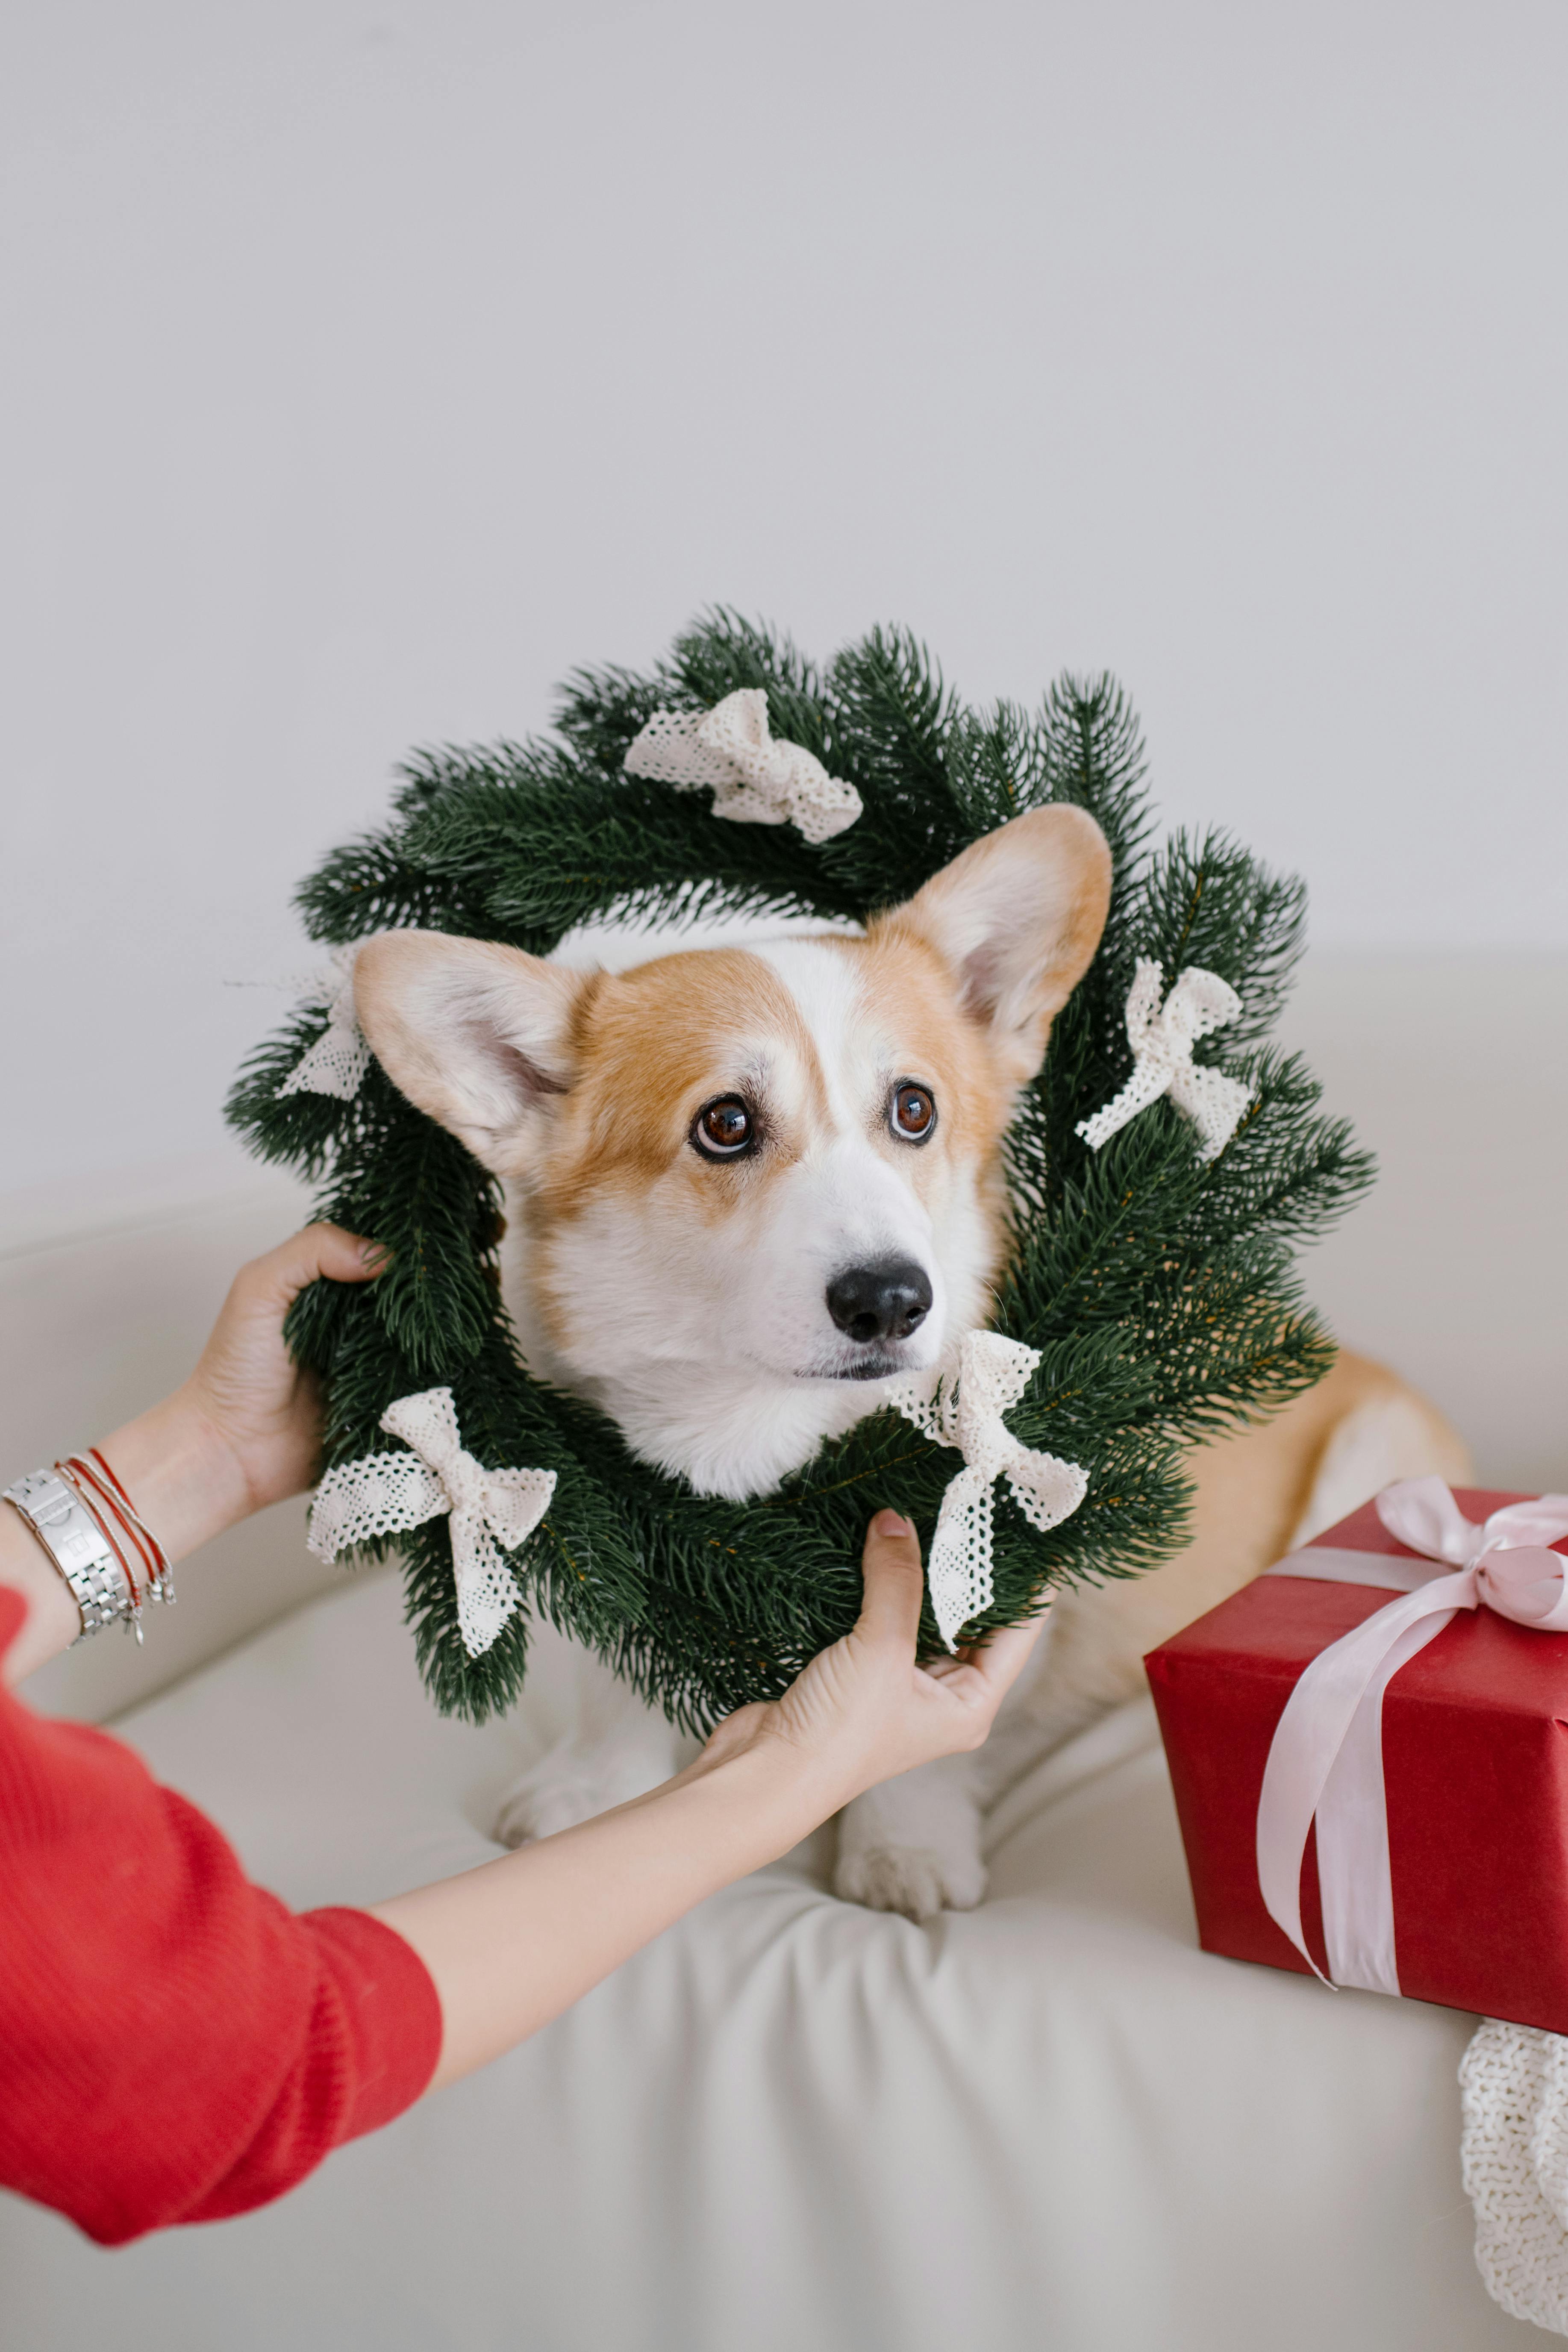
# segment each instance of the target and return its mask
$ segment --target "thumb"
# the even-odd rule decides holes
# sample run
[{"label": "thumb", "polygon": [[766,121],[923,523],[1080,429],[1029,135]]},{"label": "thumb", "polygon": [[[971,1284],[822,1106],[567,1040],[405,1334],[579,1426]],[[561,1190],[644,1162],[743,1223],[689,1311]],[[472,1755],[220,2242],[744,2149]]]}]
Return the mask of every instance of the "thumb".
[{"label": "thumb", "polygon": [[912,1523],[889,1509],[876,1514],[867,1530],[862,1558],[864,1581],[862,1605],[857,1631],[873,1641],[895,1641],[913,1652],[923,1596],[923,1577],[919,1539]]},{"label": "thumb", "polygon": [[256,1293],[287,1306],[309,1284],[322,1276],[335,1281],[355,1283],[370,1279],[382,1271],[386,1255],[373,1243],[331,1222],[321,1221],[309,1225],[243,1270],[241,1279]]}]

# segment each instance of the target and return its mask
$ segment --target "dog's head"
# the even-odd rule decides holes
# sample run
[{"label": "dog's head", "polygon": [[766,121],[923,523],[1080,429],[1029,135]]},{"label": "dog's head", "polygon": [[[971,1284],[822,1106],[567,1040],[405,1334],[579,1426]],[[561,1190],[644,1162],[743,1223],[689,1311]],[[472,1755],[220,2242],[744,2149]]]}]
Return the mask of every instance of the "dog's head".
[{"label": "dog's head", "polygon": [[[998,1155],[1017,1088],[1039,1068],[1052,1021],[1089,964],[1106,919],[1111,864],[1102,834],[1084,813],[1065,805],[1027,814],[974,844],[905,904],[874,919],[864,936],[796,939],[670,953],[619,973],[575,971],[509,948],[410,930],[368,941],[355,965],[355,1001],[365,1035],[392,1081],[510,1185],[527,1232],[525,1281],[558,1376],[603,1390],[680,1382],[684,1366],[704,1387],[874,1382],[931,1365],[949,1333],[980,1322],[1005,1244],[1005,1193]],[[859,1410],[875,1407],[876,1391],[856,1390]]]}]

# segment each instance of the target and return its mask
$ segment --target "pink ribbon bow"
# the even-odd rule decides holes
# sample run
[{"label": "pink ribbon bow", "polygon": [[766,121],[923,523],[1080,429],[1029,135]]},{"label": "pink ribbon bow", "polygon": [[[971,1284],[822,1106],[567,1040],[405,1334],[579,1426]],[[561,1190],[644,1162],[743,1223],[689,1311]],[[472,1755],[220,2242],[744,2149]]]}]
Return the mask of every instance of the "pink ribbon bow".
[{"label": "pink ribbon bow", "polygon": [[1259,1885],[1268,1912],[1321,1977],[1303,1937],[1299,1878],[1313,1819],[1330,1982],[1399,1993],[1382,1748],[1382,1696],[1395,1673],[1463,1610],[1486,1605],[1516,1623],[1537,1630],[1568,1633],[1568,1559],[1547,1548],[1568,1532],[1568,1495],[1551,1494],[1498,1509],[1479,1528],[1465,1517],[1447,1484],[1430,1476],[1391,1485],[1375,1499],[1379,1518],[1398,1541],[1425,1557],[1419,1561],[1313,1547],[1294,1553],[1268,1572],[1395,1587],[1401,1596],[1321,1652],[1299,1678],[1278,1726],[1266,1766],[1258,1812],[1257,1848]]}]

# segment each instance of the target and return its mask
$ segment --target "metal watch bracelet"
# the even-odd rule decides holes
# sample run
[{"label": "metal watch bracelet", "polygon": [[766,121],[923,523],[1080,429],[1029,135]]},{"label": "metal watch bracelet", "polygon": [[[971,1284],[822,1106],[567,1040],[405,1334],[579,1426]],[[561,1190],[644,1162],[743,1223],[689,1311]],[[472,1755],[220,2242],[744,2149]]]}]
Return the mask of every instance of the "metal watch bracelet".
[{"label": "metal watch bracelet", "polygon": [[123,1570],[100,1526],[68,1483],[55,1471],[41,1467],[3,1490],[3,1498],[13,1506],[51,1557],[77,1602],[81,1617],[81,1639],[113,1622],[132,1622],[135,1614],[132,1593]]}]

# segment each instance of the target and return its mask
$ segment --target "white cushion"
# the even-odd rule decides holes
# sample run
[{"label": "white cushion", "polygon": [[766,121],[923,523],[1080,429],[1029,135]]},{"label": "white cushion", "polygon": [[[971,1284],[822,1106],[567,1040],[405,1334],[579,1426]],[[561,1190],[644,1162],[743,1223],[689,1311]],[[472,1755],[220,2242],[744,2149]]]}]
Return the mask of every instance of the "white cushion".
[{"label": "white cushion", "polygon": [[[1539,2339],[1488,2302],[1474,2270],[1458,2167],[1457,2066],[1471,2021],[1441,2010],[1345,1992],[1198,1952],[1166,1775],[1146,1704],[1097,1726],[1013,1793],[994,1823],[992,1899],[924,1928],[836,1902],[824,1887],[827,1836],[710,1902],[525,2048],[335,2157],[293,2196],[259,2214],[102,2253],[53,2216],[0,2199],[5,2340],[35,2352],[1487,2352]],[[484,1859],[497,1793],[553,1730],[564,1645],[543,1634],[528,1699],[511,1720],[477,1730],[438,1719],[419,1690],[395,1578],[383,1572],[309,1606],[121,1725],[158,1771],[218,1816],[256,1874],[298,1905],[370,1898]]]}]

